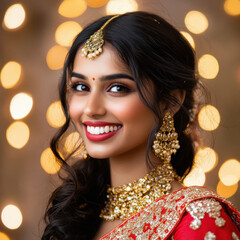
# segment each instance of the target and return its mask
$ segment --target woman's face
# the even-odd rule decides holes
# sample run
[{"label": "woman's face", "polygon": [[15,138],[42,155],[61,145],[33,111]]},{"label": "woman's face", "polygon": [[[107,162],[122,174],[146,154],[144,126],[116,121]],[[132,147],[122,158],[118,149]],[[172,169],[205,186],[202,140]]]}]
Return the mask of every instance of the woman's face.
[{"label": "woman's face", "polygon": [[72,76],[70,81],[71,87],[69,98],[69,108],[70,116],[84,141],[88,153],[95,158],[109,158],[136,151],[141,148],[146,149],[149,134],[154,124],[154,115],[149,108],[146,107],[140,99],[135,83],[131,74],[127,67],[122,63],[115,50],[111,45],[105,43],[102,54],[93,60],[81,56],[81,48],[75,57]]}]

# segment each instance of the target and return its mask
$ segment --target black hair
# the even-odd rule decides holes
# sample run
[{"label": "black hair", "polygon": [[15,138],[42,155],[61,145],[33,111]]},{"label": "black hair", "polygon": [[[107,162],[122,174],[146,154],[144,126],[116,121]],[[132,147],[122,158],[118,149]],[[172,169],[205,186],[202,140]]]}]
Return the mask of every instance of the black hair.
[{"label": "black hair", "polygon": [[[195,117],[190,115],[196,104],[194,97],[194,93],[198,85],[198,80],[195,73],[195,54],[187,40],[171,25],[159,16],[144,12],[131,12],[119,16],[111,21],[103,30],[104,40],[115,48],[121,59],[130,69],[143,103],[154,112],[156,119],[156,124],[149,135],[147,154],[146,159],[148,166],[152,165],[148,156],[155,135],[162,123],[164,113],[159,107],[160,102],[165,103],[169,108],[178,105],[180,110],[174,115],[175,126],[181,147],[172,158],[171,162],[178,175],[184,177],[192,169],[194,154],[194,143],[193,138],[196,134],[193,126]],[[50,198],[45,218],[47,224],[41,240],[52,239],[56,240],[93,239],[101,223],[99,216],[100,212],[104,205],[107,187],[110,182],[109,159],[95,159],[91,157],[85,160],[80,160],[71,166],[62,157],[59,151],[59,143],[71,124],[68,108],[67,93],[67,82],[71,74],[75,57],[79,49],[91,35],[97,31],[111,16],[106,16],[89,25],[78,35],[69,51],[63,70],[63,75],[59,87],[60,99],[66,118],[66,122],[53,138],[51,142],[51,149],[62,165],[63,169],[67,172],[67,176],[61,177],[63,181],[62,185],[55,190]],[[185,100],[181,105],[171,92],[178,89],[186,92]],[[187,126],[193,130],[188,136],[183,132]]]}]

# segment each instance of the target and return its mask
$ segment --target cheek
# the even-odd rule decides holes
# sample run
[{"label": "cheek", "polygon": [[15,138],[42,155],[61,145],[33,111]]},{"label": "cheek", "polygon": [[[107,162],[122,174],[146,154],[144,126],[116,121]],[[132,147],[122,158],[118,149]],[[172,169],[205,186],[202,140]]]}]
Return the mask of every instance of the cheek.
[{"label": "cheek", "polygon": [[83,104],[82,104],[73,97],[72,97],[69,102],[69,113],[72,120],[75,121],[80,118],[78,117],[82,114],[83,110]]},{"label": "cheek", "polygon": [[138,96],[136,97],[137,96],[133,97],[129,100],[123,101],[119,105],[115,105],[114,110],[114,111],[121,122],[135,125],[139,124],[143,124],[146,123],[152,126],[154,123],[154,115],[150,109],[142,103],[142,102]]}]

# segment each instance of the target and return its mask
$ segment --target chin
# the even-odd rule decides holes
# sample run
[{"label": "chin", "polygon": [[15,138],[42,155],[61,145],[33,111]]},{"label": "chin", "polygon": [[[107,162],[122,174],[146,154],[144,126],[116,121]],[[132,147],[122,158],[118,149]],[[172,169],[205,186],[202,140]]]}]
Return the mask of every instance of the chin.
[{"label": "chin", "polygon": [[104,146],[103,144],[95,144],[93,145],[86,143],[86,150],[89,155],[93,158],[99,159],[103,159],[110,158],[119,154],[119,150],[115,148],[111,145]]},{"label": "chin", "polygon": [[109,154],[106,154],[106,151],[105,153],[103,152],[97,152],[95,151],[91,153],[91,151],[88,152],[88,153],[92,158],[101,159],[109,158]]}]

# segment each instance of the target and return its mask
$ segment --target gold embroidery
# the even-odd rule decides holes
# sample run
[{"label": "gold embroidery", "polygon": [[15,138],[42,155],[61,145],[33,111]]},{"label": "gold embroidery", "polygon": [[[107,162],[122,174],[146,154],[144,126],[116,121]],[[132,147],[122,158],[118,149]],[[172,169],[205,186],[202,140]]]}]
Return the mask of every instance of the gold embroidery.
[{"label": "gold embroidery", "polygon": [[232,239],[235,240],[239,240],[239,239],[235,232],[232,232]]},{"label": "gold embroidery", "polygon": [[[121,239],[127,239],[131,240],[136,239],[166,239],[171,236],[171,234],[180,218],[181,218],[186,209],[186,206],[192,202],[201,199],[216,198],[227,204],[229,207],[230,215],[233,215],[235,210],[234,209],[230,202],[220,197],[215,193],[205,188],[201,187],[188,187],[190,188],[185,188],[178,191],[165,196],[155,201],[141,211],[127,219],[123,223],[101,238],[100,240]],[[236,212],[236,223],[240,224],[240,214]]]},{"label": "gold embroidery", "polygon": [[210,232],[207,232],[204,238],[204,240],[215,240],[216,238],[216,237],[213,233],[209,231]]},{"label": "gold embroidery", "polygon": [[220,203],[214,199],[213,199],[209,198],[211,199],[206,199],[195,201],[189,204],[186,209],[187,211],[194,219],[191,223],[190,226],[191,229],[195,230],[201,227],[201,219],[203,219],[205,215],[205,213],[208,213],[209,217],[214,218],[215,218],[215,224],[219,227],[223,227],[225,224],[225,220],[219,216],[221,215],[221,212],[220,212],[222,208]]}]

